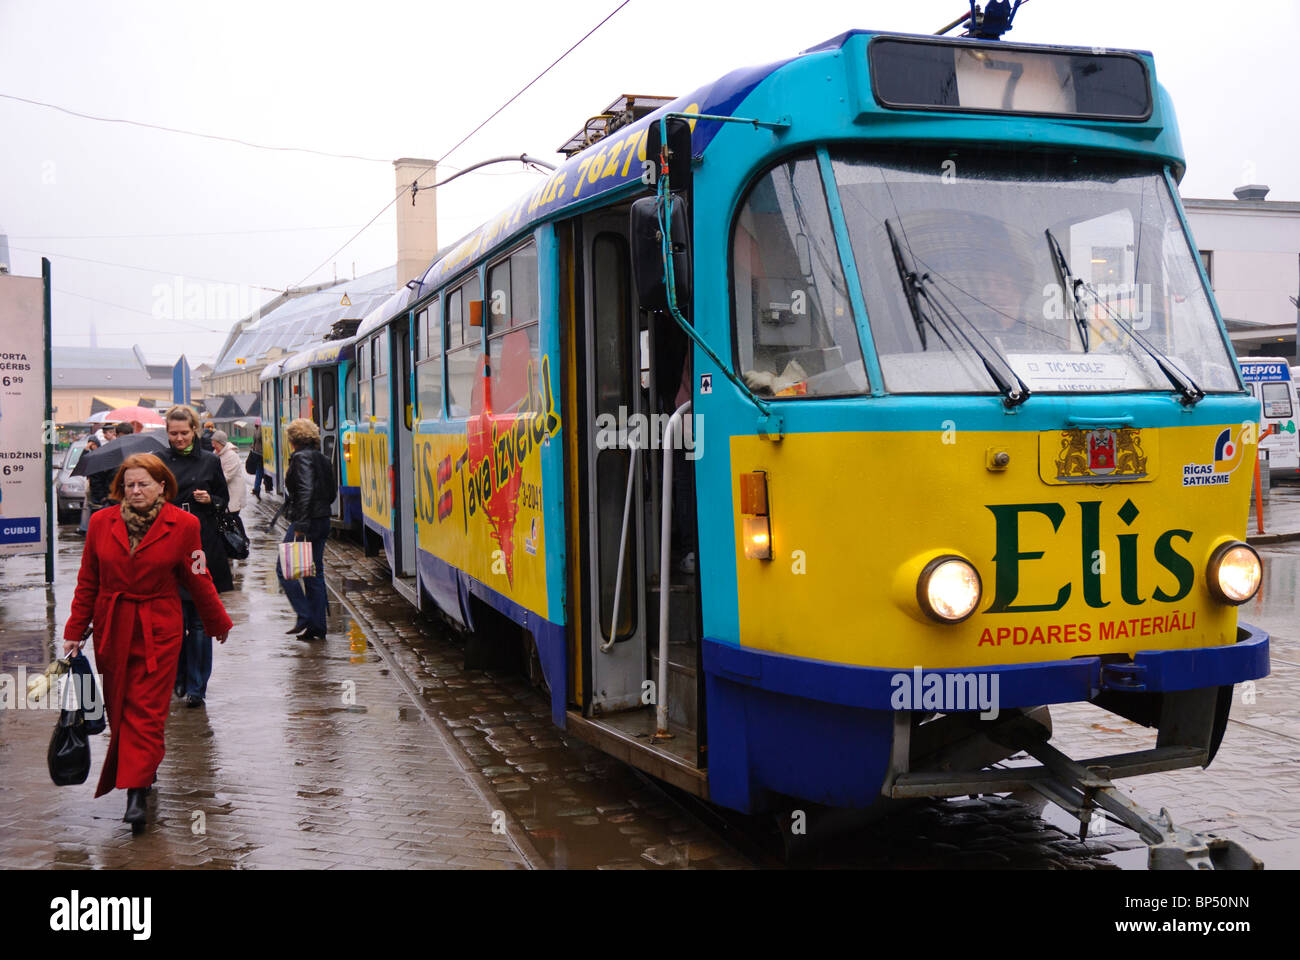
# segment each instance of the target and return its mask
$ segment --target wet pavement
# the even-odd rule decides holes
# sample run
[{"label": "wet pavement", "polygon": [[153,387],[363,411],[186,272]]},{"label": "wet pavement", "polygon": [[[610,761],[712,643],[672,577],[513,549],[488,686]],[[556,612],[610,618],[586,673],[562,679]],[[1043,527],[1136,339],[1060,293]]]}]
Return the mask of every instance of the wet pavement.
[{"label": "wet pavement", "polygon": [[[235,592],[225,595],[237,628],[217,654],[206,710],[174,707],[149,830],[135,839],[120,821],[123,794],[91,799],[106,739],[94,738],[92,777],[82,786],[57,788],[50,784],[43,760],[54,713],[0,709],[0,867],[539,867],[621,869],[732,869],[777,864],[776,819],[716,816],[552,726],[548,698],[518,674],[464,669],[464,642],[438,621],[420,616],[390,587],[386,565],[345,540],[329,542],[330,637],[313,645],[283,635],[293,617],[275,582],[273,538],[255,529],[271,510],[255,503],[245,514],[254,542],[251,560],[237,567]],[[1300,543],[1260,546],[1267,567],[1264,588],[1242,617],[1273,632],[1274,673],[1250,690],[1240,685],[1224,746],[1213,766],[1120,782],[1121,789],[1152,810],[1167,805],[1179,825],[1230,835],[1273,867],[1300,866],[1300,646],[1295,628]],[[923,803],[874,819],[810,810],[816,840],[796,848],[794,864],[813,867],[928,868],[1146,869],[1145,847],[1133,833],[1113,823],[1081,844],[1074,821],[1035,797],[986,797]],[[80,553],[80,537],[64,527],[52,608],[41,585],[41,558],[14,558],[0,565],[0,674],[40,668],[52,657],[54,630],[65,622]],[[1072,756],[1093,756],[1151,745],[1150,731],[1084,704],[1053,708],[1055,744]]]},{"label": "wet pavement", "polygon": [[[54,787],[47,774],[45,752],[56,714],[46,709],[0,710],[0,867],[409,868],[521,868],[527,851],[493,829],[493,808],[465,773],[346,615],[336,610],[328,621],[333,636],[323,644],[310,644],[285,635],[295,621],[275,581],[273,549],[256,541],[249,561],[237,566],[235,590],[222,596],[236,626],[227,643],[214,649],[214,668],[205,708],[191,709],[174,699],[167,725],[166,753],[150,805],[151,824],[139,838],[122,821],[124,790],[93,799],[108,734],[91,738],[92,774],[82,786]],[[82,540],[68,526],[61,529],[52,610],[44,586],[19,586],[42,579],[42,558],[11,558],[0,570],[0,671],[14,677],[20,668],[40,671],[53,656],[53,641],[68,617]]]},{"label": "wet pavement", "polygon": [[1261,490],[1263,509],[1263,533],[1259,532],[1259,526],[1256,521],[1255,499],[1252,492],[1247,529],[1247,541],[1256,546],[1300,540],[1300,484],[1286,483],[1273,486],[1266,492]]}]

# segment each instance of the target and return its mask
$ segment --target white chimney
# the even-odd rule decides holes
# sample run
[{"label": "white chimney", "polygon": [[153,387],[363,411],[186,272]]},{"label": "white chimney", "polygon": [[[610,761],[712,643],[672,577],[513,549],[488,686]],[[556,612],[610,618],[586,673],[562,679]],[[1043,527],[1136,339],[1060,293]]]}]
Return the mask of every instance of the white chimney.
[{"label": "white chimney", "polygon": [[[437,252],[436,190],[429,188],[437,181],[436,161],[413,158],[402,158],[394,162],[396,177],[397,205],[397,281],[400,286],[421,276]],[[413,192],[407,189],[418,179],[419,187]]]}]

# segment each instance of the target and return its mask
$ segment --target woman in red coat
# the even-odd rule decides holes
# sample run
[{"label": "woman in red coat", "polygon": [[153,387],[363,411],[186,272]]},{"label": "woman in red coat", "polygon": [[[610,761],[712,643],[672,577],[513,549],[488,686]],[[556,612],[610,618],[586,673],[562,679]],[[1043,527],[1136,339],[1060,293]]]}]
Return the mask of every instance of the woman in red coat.
[{"label": "woman in red coat", "polygon": [[80,647],[93,621],[96,667],[103,677],[111,738],[95,797],[119,787],[129,791],[125,821],[142,830],[146,814],[145,799],[164,754],[164,727],[184,631],[179,585],[190,591],[208,633],[223,643],[232,625],[206,569],[197,518],[168,502],[178,490],[173,475],[157,456],[142,454],[128,457],[114,476],[110,495],[122,505],[95,512],[90,521],[70,619],[65,628],[65,655]]}]

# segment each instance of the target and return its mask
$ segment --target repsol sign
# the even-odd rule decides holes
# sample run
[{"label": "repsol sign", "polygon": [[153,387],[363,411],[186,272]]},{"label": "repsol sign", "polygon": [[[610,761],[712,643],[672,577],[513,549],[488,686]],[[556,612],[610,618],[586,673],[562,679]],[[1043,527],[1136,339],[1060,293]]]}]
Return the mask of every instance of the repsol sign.
[{"label": "repsol sign", "polygon": [[[1088,607],[1103,608],[1112,603],[1114,584],[1103,590],[1108,561],[1118,561],[1118,599],[1131,606],[1151,601],[1174,604],[1189,594],[1195,582],[1195,568],[1187,555],[1194,533],[1186,529],[1168,529],[1153,537],[1129,530],[1141,511],[1129,499],[1113,514],[1103,514],[1102,501],[1082,501],[1070,507],[1079,511],[1079,539],[1071,545],[1060,537],[1042,536],[1042,520],[1033,525],[1041,532],[1033,536],[1022,533],[1022,519],[1033,517],[1045,518],[1056,535],[1067,517],[1067,506],[1057,502],[986,505],[996,520],[994,597],[985,613],[1029,613],[1061,610],[1078,589]],[[1063,572],[1063,580],[1055,590],[1040,596],[1022,596],[1022,571],[1027,564],[1044,561]],[[1067,573],[1074,566],[1075,576]]]}]

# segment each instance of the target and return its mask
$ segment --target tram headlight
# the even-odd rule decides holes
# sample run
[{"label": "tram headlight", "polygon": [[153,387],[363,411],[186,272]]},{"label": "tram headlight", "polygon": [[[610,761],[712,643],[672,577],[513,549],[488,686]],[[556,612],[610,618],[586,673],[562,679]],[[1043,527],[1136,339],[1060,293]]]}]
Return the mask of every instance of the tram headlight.
[{"label": "tram headlight", "polygon": [[1207,583],[1212,594],[1220,601],[1232,605],[1240,605],[1252,599],[1259,589],[1262,577],[1262,567],[1260,559],[1255,550],[1247,544],[1239,541],[1229,541],[1220,545],[1211,556],[1207,571]]},{"label": "tram headlight", "polygon": [[982,585],[977,570],[967,561],[952,554],[934,558],[925,565],[917,582],[917,600],[923,612],[932,619],[945,623],[955,623],[963,621],[973,614],[979,603],[982,592]]}]

